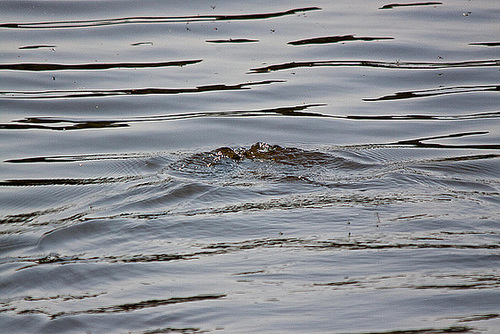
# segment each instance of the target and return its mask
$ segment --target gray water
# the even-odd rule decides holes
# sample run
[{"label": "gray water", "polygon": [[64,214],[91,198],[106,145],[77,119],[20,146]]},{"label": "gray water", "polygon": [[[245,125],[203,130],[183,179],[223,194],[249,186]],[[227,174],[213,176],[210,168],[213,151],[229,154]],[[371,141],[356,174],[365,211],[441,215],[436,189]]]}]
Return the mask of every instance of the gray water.
[{"label": "gray water", "polygon": [[8,333],[500,333],[500,96],[500,3],[496,0],[443,0],[439,2],[331,1],[9,1],[0,1],[0,332]]}]

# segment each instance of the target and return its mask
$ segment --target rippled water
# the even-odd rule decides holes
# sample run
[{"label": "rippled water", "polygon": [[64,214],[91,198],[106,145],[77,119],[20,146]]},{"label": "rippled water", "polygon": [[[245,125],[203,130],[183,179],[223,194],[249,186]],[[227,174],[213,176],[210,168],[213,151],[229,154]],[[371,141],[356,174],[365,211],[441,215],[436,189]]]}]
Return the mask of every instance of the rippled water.
[{"label": "rippled water", "polygon": [[382,1],[195,1],[1,1],[0,11],[0,325],[8,333],[500,333],[500,102],[500,3],[496,0],[389,3]]}]

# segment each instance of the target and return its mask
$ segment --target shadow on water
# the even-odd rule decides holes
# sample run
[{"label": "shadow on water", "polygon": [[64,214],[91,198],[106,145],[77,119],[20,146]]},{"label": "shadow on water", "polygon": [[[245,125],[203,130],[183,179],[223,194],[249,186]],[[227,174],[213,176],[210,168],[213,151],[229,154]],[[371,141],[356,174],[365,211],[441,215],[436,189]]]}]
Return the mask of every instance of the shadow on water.
[{"label": "shadow on water", "polygon": [[260,85],[265,85],[280,82],[285,82],[282,80],[266,80],[268,81],[250,82],[232,85],[220,84],[202,86],[198,86],[193,88],[140,88],[124,89],[102,90],[62,90],[40,91],[33,91],[29,92],[21,91],[0,91],[0,97],[11,99],[55,99],[62,98],[66,99],[73,98],[101,97],[112,96],[141,95],[166,95],[192,93],[199,93],[215,91],[242,90],[247,89],[251,86]]},{"label": "shadow on water", "polygon": [[94,20],[55,21],[47,22],[15,23],[6,23],[0,24],[0,28],[33,29],[47,29],[70,28],[83,28],[105,26],[124,24],[143,24],[166,23],[178,23],[199,22],[222,21],[255,20],[270,19],[310,11],[319,10],[322,8],[314,7],[305,7],[284,11],[268,13],[233,15],[204,15],[182,16],[156,16],[134,17],[114,18]]},{"label": "shadow on water", "polygon": [[335,61],[337,60],[323,61],[291,62],[287,63],[271,65],[263,67],[251,69],[249,73],[263,73],[305,67],[367,67],[380,68],[399,69],[422,70],[436,69],[459,68],[487,67],[500,66],[500,59],[494,60],[478,60],[454,62],[407,62],[397,61],[393,62],[371,61]]},{"label": "shadow on water", "polygon": [[0,70],[36,71],[49,71],[72,70],[99,70],[119,68],[147,68],[162,67],[175,66],[179,67],[202,62],[202,59],[190,60],[178,61],[162,62],[140,63],[103,63],[81,64],[57,64],[35,63],[5,64],[0,64]]},{"label": "shadow on water", "polygon": [[388,40],[395,39],[392,37],[356,37],[353,35],[341,35],[343,36],[338,36],[322,37],[306,39],[288,42],[288,44],[293,45],[298,45],[321,44],[327,44],[343,42],[348,41],[371,41],[384,40]]}]

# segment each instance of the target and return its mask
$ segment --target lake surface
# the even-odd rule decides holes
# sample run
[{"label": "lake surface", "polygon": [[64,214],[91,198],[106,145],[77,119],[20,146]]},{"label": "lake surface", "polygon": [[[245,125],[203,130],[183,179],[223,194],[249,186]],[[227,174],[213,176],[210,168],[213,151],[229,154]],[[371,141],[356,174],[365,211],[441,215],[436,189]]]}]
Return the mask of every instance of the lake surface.
[{"label": "lake surface", "polygon": [[496,0],[443,0],[439,2],[330,1],[219,1],[0,1],[0,332],[13,333],[500,333],[500,2]]}]

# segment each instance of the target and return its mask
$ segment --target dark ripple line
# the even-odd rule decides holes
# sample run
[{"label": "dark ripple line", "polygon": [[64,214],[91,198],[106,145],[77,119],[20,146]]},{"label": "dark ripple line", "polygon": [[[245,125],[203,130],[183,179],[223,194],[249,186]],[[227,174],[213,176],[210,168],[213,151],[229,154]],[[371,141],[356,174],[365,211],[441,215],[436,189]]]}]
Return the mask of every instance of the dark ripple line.
[{"label": "dark ripple line", "polygon": [[43,301],[59,300],[62,301],[77,300],[81,300],[89,298],[95,298],[100,296],[106,294],[105,292],[101,292],[101,293],[92,294],[72,295],[59,295],[44,297],[35,297],[27,296],[21,299],[23,300],[32,302]]},{"label": "dark ripple line", "polygon": [[[303,112],[302,110],[318,106],[324,106],[324,104],[308,104],[289,107],[281,107],[257,110],[247,110],[207,112],[181,113],[177,114],[149,116],[118,120],[80,120],[51,117],[31,117],[15,121],[13,124],[0,124],[0,129],[41,129],[62,131],[71,130],[94,129],[116,127],[127,127],[133,123],[146,122],[169,121],[195,118],[212,117],[243,117],[283,115],[284,116],[296,116],[327,117],[329,116],[316,113]],[[64,125],[51,125],[62,123]]]},{"label": "dark ripple line", "polygon": [[[63,131],[77,130],[114,128],[119,127],[128,127],[135,123],[146,122],[150,122],[173,121],[187,119],[211,117],[252,117],[275,116],[300,117],[317,117],[337,119],[342,119],[358,121],[368,120],[389,121],[400,121],[404,120],[413,121],[441,121],[458,120],[491,119],[500,117],[500,111],[471,114],[457,115],[356,115],[333,115],[314,112],[304,111],[303,110],[314,107],[323,106],[327,104],[309,104],[287,107],[283,107],[255,110],[246,110],[224,111],[202,112],[184,113],[138,117],[125,119],[94,120],[76,119],[69,119],[53,117],[30,117],[19,120],[15,120],[7,124],[0,124],[0,130],[24,130],[33,129]],[[48,160],[34,160],[26,162],[52,162]],[[8,160],[4,162],[25,162],[19,160]]]},{"label": "dark ripple line", "polygon": [[218,44],[225,43],[252,43],[259,42],[259,40],[253,39],[238,38],[234,39],[230,38],[232,39],[218,40],[206,40],[207,43],[214,43]]},{"label": "dark ripple line", "polygon": [[497,288],[500,284],[500,279],[495,276],[491,276],[487,277],[483,276],[459,275],[449,275],[445,277],[441,276],[430,276],[434,281],[444,278],[452,278],[457,281],[467,280],[463,283],[449,284],[422,284],[418,285],[405,283],[397,285],[398,284],[387,284],[383,286],[376,286],[386,280],[399,279],[403,278],[408,279],[404,276],[389,276],[364,278],[324,283],[316,283],[312,286],[320,286],[331,287],[334,289],[351,288],[353,287],[357,289],[372,287],[376,289],[404,289],[427,290],[440,290],[444,289],[451,290],[467,290],[490,289]]},{"label": "dark ripple line", "polygon": [[395,143],[385,145],[408,145],[420,148],[450,148],[483,149],[500,149],[500,144],[472,144],[452,145],[432,143],[427,143],[426,141],[438,139],[442,139],[457,138],[469,136],[488,134],[488,131],[477,131],[473,132],[468,132],[451,134],[439,136],[426,137],[414,139],[406,140],[402,140]]},{"label": "dark ripple line", "polygon": [[184,260],[191,260],[196,259],[201,255],[211,254],[213,252],[202,251],[204,252],[199,252],[180,254],[161,254],[141,255],[119,256],[115,256],[93,257],[87,258],[79,256],[66,256],[55,253],[48,254],[47,256],[37,258],[21,257],[11,261],[12,262],[32,262],[32,264],[16,269],[18,270],[23,270],[38,265],[43,265],[58,264],[63,265],[77,263],[87,263],[85,264],[106,262],[109,263],[136,263],[159,262],[166,262]]},{"label": "dark ripple line", "polygon": [[453,326],[445,328],[430,328],[414,329],[398,330],[394,330],[374,332],[366,332],[344,333],[347,334],[441,334],[464,333],[476,333],[477,328],[466,326]]},{"label": "dark ripple line", "polygon": [[79,311],[71,312],[61,312],[53,315],[52,318],[54,318],[65,315],[72,315],[85,313],[86,314],[111,313],[124,312],[128,312],[141,309],[181,303],[199,301],[220,299],[227,296],[224,294],[214,294],[210,295],[200,295],[188,297],[175,297],[167,299],[160,299],[148,300],[135,303],[131,303],[98,308],[77,312]]},{"label": "dark ripple line", "polygon": [[428,5],[433,6],[440,5],[444,4],[441,2],[419,2],[415,3],[396,3],[383,5],[383,6],[378,9],[390,9],[398,7],[404,7],[423,6]]},{"label": "dark ripple line", "polygon": [[51,156],[35,157],[16,159],[6,160],[3,162],[14,163],[29,163],[52,162],[70,162],[89,161],[112,160],[124,160],[129,159],[148,158],[152,156],[151,154],[142,154],[137,153],[133,154],[94,154],[74,156],[70,155],[66,156],[63,155],[59,156]]},{"label": "dark ripple line", "polygon": [[80,122],[69,122],[74,124],[70,125],[58,126],[51,126],[32,124],[0,124],[0,129],[17,130],[35,129],[52,130],[62,131],[71,130],[94,129],[110,128],[121,127],[128,127],[128,124],[123,124],[119,122],[99,121],[84,121]]},{"label": "dark ripple line", "polygon": [[477,42],[475,43],[470,43],[467,45],[471,45],[486,46],[494,47],[496,46],[500,46],[500,42]]},{"label": "dark ripple line", "polygon": [[[272,198],[263,201],[245,202],[223,206],[190,209],[186,211],[167,211],[144,213],[122,213],[114,215],[89,218],[90,219],[101,219],[106,220],[118,218],[124,218],[145,220],[149,220],[169,216],[182,216],[186,217],[210,215],[223,215],[236,213],[253,212],[264,212],[270,210],[282,210],[286,211],[291,210],[309,208],[323,208],[335,205],[340,205],[352,207],[356,206],[375,207],[382,205],[389,205],[397,203],[419,203],[449,201],[453,194],[414,194],[411,196],[405,196],[398,194],[364,196],[358,195],[310,194],[296,196],[288,196],[277,198]],[[499,194],[493,191],[490,196],[496,196]],[[325,186],[324,184],[316,183],[321,186]],[[377,174],[371,177],[376,178]],[[334,189],[339,189],[336,185]]]},{"label": "dark ripple line", "polygon": [[333,60],[329,61],[321,61],[293,62],[272,65],[250,69],[250,73],[266,73],[276,71],[305,67],[367,67],[380,68],[399,69],[422,70],[436,69],[459,68],[485,67],[500,66],[500,59],[495,59],[493,60],[478,60],[454,62],[405,62],[397,61],[393,62],[373,61],[365,60],[367,61],[337,61]]},{"label": "dark ripple line", "polygon": [[[405,197],[400,195],[394,196],[389,195],[385,196],[365,196],[357,195],[341,196],[320,194],[318,195],[300,196],[277,198],[272,198],[266,201],[254,202],[247,202],[219,207],[215,207],[198,209],[192,209],[188,211],[175,213],[185,216],[210,215],[216,214],[216,215],[237,213],[246,212],[262,212],[270,210],[291,210],[307,208],[322,208],[334,205],[346,205],[375,206],[403,202],[411,202],[416,200],[416,198]],[[169,212],[166,214],[173,214]]]},{"label": "dark ripple line", "polygon": [[50,48],[52,49],[58,47],[55,45],[28,45],[26,46],[22,46],[18,47],[18,49],[23,50],[37,49],[44,48]]},{"label": "dark ripple line", "polygon": [[118,68],[149,68],[175,66],[181,67],[202,62],[201,58],[196,60],[173,61],[167,62],[129,63],[102,63],[80,64],[57,64],[35,63],[2,64],[0,64],[0,70],[34,71],[50,71],[73,70],[100,70]]},{"label": "dark ripple line", "polygon": [[142,334],[161,334],[168,333],[189,334],[204,334],[209,332],[208,330],[204,330],[200,328],[194,327],[186,327],[182,328],[172,327],[161,327],[163,328],[159,328],[143,331]]},{"label": "dark ripple line", "polygon": [[168,95],[190,93],[197,93],[217,91],[240,90],[247,89],[251,86],[260,85],[265,85],[280,82],[285,82],[282,80],[266,80],[268,81],[250,82],[237,84],[233,85],[219,84],[202,86],[198,86],[194,88],[139,88],[125,89],[103,90],[60,90],[38,91],[0,91],[0,97],[11,99],[38,99],[79,98],[115,96],[140,95]]},{"label": "dark ripple line", "polygon": [[500,92],[500,85],[480,85],[476,86],[459,86],[438,88],[434,89],[420,90],[411,91],[397,92],[391,95],[388,95],[377,98],[364,98],[363,101],[372,101],[393,100],[408,99],[413,98],[430,97],[444,95],[457,94],[477,92],[482,92],[493,91]]},{"label": "dark ripple line", "polygon": [[39,210],[26,213],[20,213],[12,215],[7,215],[1,218],[0,219],[0,225],[5,224],[18,224],[22,225],[30,223],[35,220],[41,217],[52,214],[61,212],[69,208],[67,207],[60,207],[58,208],[52,208],[44,210]]},{"label": "dark ripple line", "polygon": [[444,249],[467,250],[496,250],[500,249],[500,244],[464,244],[442,243],[421,243],[415,242],[401,243],[397,242],[393,243],[388,242],[352,240],[343,241],[327,240],[312,240],[300,238],[264,238],[235,242],[223,242],[210,244],[202,246],[202,250],[189,253],[156,254],[144,255],[116,256],[92,257],[88,258],[77,256],[65,256],[57,254],[52,254],[42,257],[19,257],[9,260],[8,263],[29,262],[33,263],[16,269],[18,271],[41,265],[64,265],[78,263],[138,263],[161,262],[196,260],[203,256],[209,256],[222,255],[230,253],[251,250],[261,248],[288,247],[295,248],[299,247],[305,250],[348,250],[352,251],[373,250],[379,250],[386,249],[390,250],[405,249]]},{"label": "dark ripple line", "polygon": [[136,43],[132,43],[131,46],[138,46],[149,45],[153,45],[153,42],[138,42]]},{"label": "dark ripple line", "polygon": [[343,118],[353,120],[378,120],[382,121],[389,120],[396,120],[394,121],[403,120],[438,120],[442,121],[449,120],[470,120],[477,119],[500,118],[500,111],[496,111],[494,112],[478,113],[474,114],[456,115],[421,115],[417,114],[403,115],[361,115],[333,116],[331,117]]},{"label": "dark ripple line", "polygon": [[479,314],[466,317],[458,318],[459,322],[471,322],[488,320],[498,318],[500,318],[500,314],[492,313],[490,314]]},{"label": "dark ripple line", "polygon": [[442,158],[426,159],[419,161],[414,162],[416,163],[435,163],[454,162],[475,161],[480,160],[484,160],[495,159],[500,158],[500,154],[480,154],[478,155],[470,155],[462,156],[448,157]]},{"label": "dark ripple line", "polygon": [[164,23],[181,23],[196,22],[219,21],[255,20],[267,19],[280,17],[308,11],[320,10],[322,8],[316,7],[303,7],[280,12],[234,15],[206,15],[184,16],[144,16],[117,18],[90,20],[80,20],[58,21],[41,22],[19,23],[6,23],[0,24],[0,28],[33,29],[49,29],[72,28],[84,28],[106,26],[122,24],[141,24]]},{"label": "dark ripple line", "polygon": [[[441,289],[458,290],[462,290],[485,289],[490,289],[492,288],[492,284],[482,283],[471,283],[469,284],[459,284],[435,285],[431,285],[431,284],[415,286],[413,288],[417,290],[434,290]],[[497,288],[499,283],[495,282],[497,283],[493,285],[493,288]]]},{"label": "dark ripple line", "polygon": [[248,241],[229,243],[220,243],[211,245],[204,247],[207,249],[222,249],[228,251],[246,250],[261,247],[278,247],[287,246],[291,247],[298,246],[308,249],[320,250],[329,249],[366,250],[391,249],[494,249],[500,249],[500,244],[447,244],[443,243],[439,244],[423,243],[380,243],[357,241],[342,242],[334,241],[313,241],[296,238],[267,238]]},{"label": "dark ripple line", "polygon": [[176,297],[165,299],[157,299],[141,301],[136,303],[130,303],[97,308],[78,311],[59,312],[59,313],[52,314],[42,310],[36,309],[31,309],[19,311],[18,314],[46,314],[53,320],[62,316],[71,316],[85,314],[121,313],[139,310],[146,308],[150,308],[181,303],[220,299],[226,297],[226,294],[206,294],[187,297]]},{"label": "dark ripple line", "polygon": [[[74,156],[70,155],[66,156],[47,156],[31,157],[16,159],[10,159],[3,161],[7,163],[40,163],[90,161],[109,160],[119,160],[143,158],[147,158],[153,156],[150,154],[110,154],[98,155],[92,154],[90,155],[84,155]],[[403,140],[391,143],[373,144],[366,144],[361,146],[369,145],[370,146],[376,145],[381,146],[407,146],[441,148],[467,148],[490,149],[500,149],[500,145],[493,144],[491,145],[446,145],[442,144],[426,143],[426,141],[438,139],[444,139],[486,134],[490,133],[487,131],[478,131],[474,132],[457,133],[445,135]],[[495,158],[499,156],[496,154],[490,154],[488,155],[477,155],[472,157],[476,158],[480,157],[487,158]],[[365,116],[361,119],[372,119],[378,116]],[[494,113],[496,118],[500,113]],[[380,116],[384,119],[389,116]],[[398,115],[396,119],[402,119]],[[490,115],[486,113],[488,119]],[[420,119],[420,117],[416,117],[415,119]]]},{"label": "dark ripple line", "polygon": [[343,35],[339,36],[319,37],[288,42],[287,44],[294,45],[299,45],[322,44],[329,44],[342,42],[349,41],[367,41],[386,40],[395,39],[392,37],[356,37],[353,35]]},{"label": "dark ripple line", "polygon": [[84,185],[103,184],[124,182],[137,180],[143,178],[139,176],[126,176],[124,177],[113,177],[91,178],[87,178],[77,179],[73,178],[63,179],[9,179],[11,180],[0,181],[0,186],[12,186],[16,187],[37,186],[44,186],[67,185]]}]

